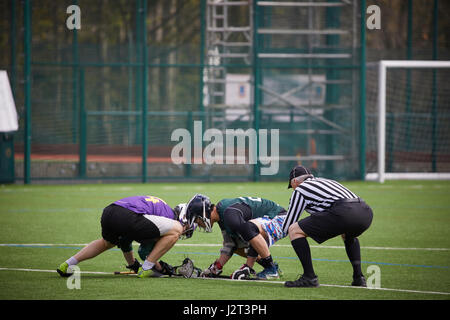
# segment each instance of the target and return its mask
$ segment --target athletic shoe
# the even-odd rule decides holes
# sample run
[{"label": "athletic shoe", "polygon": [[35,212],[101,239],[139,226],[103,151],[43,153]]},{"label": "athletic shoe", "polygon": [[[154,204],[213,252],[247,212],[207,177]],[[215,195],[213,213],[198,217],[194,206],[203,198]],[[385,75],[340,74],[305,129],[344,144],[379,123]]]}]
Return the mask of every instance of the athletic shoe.
[{"label": "athletic shoe", "polygon": [[358,276],[353,278],[353,282],[350,284],[353,286],[367,287],[366,282],[366,280],[364,276],[362,275],[360,276]]},{"label": "athletic shoe", "polygon": [[144,268],[140,267],[137,274],[139,278],[148,278],[153,276],[153,271],[151,269],[147,270],[143,270],[143,269]]},{"label": "athletic shoe", "polygon": [[256,277],[260,279],[279,279],[278,266],[277,264],[273,264],[273,265],[256,274]]},{"label": "athletic shoe", "polygon": [[287,287],[319,287],[318,277],[316,276],[312,278],[307,277],[303,275],[300,278],[294,281],[286,281],[284,285]]},{"label": "athletic shoe", "polygon": [[61,264],[56,270],[61,277],[69,277],[73,275],[73,273],[69,273],[67,272],[69,267],[69,265],[65,262]]}]

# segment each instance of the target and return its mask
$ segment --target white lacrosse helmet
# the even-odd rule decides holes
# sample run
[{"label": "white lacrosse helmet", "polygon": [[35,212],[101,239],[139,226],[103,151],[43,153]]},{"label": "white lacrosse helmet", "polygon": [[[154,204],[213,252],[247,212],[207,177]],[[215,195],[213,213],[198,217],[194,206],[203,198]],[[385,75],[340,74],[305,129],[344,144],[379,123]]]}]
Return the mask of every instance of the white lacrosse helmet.
[{"label": "white lacrosse helmet", "polygon": [[173,210],[174,211],[178,221],[184,226],[186,226],[186,227],[183,233],[181,234],[180,239],[184,240],[189,238],[192,237],[193,233],[197,227],[197,223],[191,223],[188,221],[187,214],[187,204],[185,203],[181,203],[176,206]]}]

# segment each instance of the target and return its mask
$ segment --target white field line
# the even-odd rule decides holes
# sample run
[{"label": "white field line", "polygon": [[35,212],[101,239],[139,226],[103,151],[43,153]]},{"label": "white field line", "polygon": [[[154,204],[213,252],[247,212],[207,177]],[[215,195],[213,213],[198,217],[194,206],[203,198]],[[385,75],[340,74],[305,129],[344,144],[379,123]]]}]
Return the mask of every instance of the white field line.
[{"label": "white field line", "polygon": [[[406,247],[380,247],[366,246],[362,246],[361,249],[382,250],[400,250],[423,251],[450,251],[450,248],[428,248]],[[0,244],[0,248],[2,246],[6,247],[9,246],[13,247],[16,246],[86,246],[88,243],[80,244],[55,244],[33,243],[29,243],[27,244]],[[186,247],[221,247],[223,244],[194,244],[176,243],[175,246]],[[329,249],[344,249],[344,246],[337,246],[311,245],[310,248]],[[286,245],[280,244],[276,244],[271,247],[291,247],[291,245],[287,244]]]},{"label": "white field line", "polygon": [[[350,286],[340,285],[324,284],[320,284],[320,286],[325,287],[348,288],[353,289],[374,290],[389,291],[409,293],[429,294],[442,295],[450,295],[450,292],[425,291],[415,290],[400,289],[388,288],[370,288]],[[35,269],[17,268],[10,268],[0,267],[0,271],[14,271],[37,272],[56,273],[56,270]],[[94,274],[109,275],[113,275],[113,272],[105,272],[83,271],[79,271],[83,274]],[[284,284],[284,281],[270,281],[260,280],[256,282],[258,283],[283,284]],[[196,278],[203,280],[211,280],[234,281],[238,281],[233,279],[213,278]],[[250,280],[237,280],[241,282],[244,281],[248,281],[254,283],[256,281]]]}]

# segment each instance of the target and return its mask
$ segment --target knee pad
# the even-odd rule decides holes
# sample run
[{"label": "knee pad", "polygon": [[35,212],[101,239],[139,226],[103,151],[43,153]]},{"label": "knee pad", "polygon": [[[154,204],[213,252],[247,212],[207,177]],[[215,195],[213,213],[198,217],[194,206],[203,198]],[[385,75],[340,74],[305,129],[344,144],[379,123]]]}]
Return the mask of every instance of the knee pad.
[{"label": "knee pad", "polygon": [[242,224],[240,229],[239,232],[243,239],[248,242],[260,233],[257,225],[251,222],[247,222],[243,224]]}]

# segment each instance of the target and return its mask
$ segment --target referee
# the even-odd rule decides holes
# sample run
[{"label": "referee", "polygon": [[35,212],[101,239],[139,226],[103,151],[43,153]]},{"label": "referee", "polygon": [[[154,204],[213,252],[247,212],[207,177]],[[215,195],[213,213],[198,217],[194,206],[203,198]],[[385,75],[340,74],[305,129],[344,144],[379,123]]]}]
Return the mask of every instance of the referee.
[{"label": "referee", "polygon": [[[360,245],[357,237],[367,230],[372,222],[373,214],[372,210],[361,198],[339,183],[333,180],[314,177],[308,169],[302,166],[297,166],[290,171],[288,188],[294,188],[290,201],[287,216],[283,225],[283,231],[288,233],[293,247],[302,265],[304,273],[298,280],[285,282],[286,287],[319,287],[318,278],[313,269],[310,248],[306,237],[310,237],[320,244],[329,239],[341,235],[344,241],[346,252],[353,268],[353,277],[352,286],[366,286],[366,281],[361,270],[361,264]],[[299,221],[301,214],[305,210],[311,215]]]}]

